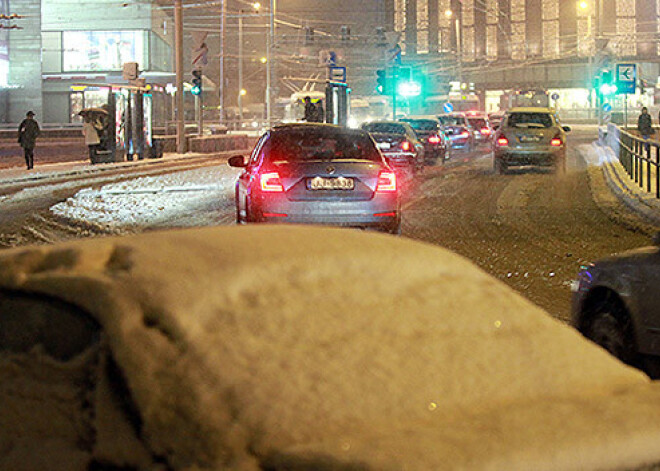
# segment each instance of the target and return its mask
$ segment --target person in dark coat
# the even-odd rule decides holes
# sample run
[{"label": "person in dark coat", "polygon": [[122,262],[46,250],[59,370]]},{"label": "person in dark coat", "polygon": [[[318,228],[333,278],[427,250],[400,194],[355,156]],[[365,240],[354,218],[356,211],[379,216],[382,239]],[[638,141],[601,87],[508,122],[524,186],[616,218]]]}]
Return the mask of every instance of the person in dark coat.
[{"label": "person in dark coat", "polygon": [[305,104],[304,113],[304,117],[303,119],[307,122],[314,122],[316,115],[316,109],[315,105],[311,102],[311,97],[307,96],[304,99],[304,106]]},{"label": "person in dark coat", "polygon": [[652,119],[646,107],[643,107],[640,115],[638,118],[638,130],[644,140],[647,140],[650,136],[654,134],[652,126]]},{"label": "person in dark coat", "polygon": [[319,100],[316,105],[315,108],[315,121],[321,123],[325,122],[324,121],[324,113],[323,104],[321,100]]},{"label": "person in dark coat", "polygon": [[23,149],[27,168],[29,170],[33,168],[33,163],[34,149],[36,144],[36,140],[40,133],[40,129],[36,120],[34,119],[35,113],[31,111],[28,111],[25,118],[18,127],[18,141]]}]

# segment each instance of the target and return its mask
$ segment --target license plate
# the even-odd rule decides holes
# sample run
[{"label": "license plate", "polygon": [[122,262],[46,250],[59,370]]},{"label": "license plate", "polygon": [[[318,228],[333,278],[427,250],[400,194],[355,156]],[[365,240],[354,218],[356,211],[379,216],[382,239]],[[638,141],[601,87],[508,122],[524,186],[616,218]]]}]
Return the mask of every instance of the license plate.
[{"label": "license plate", "polygon": [[333,178],[315,177],[307,181],[307,185],[309,190],[354,190],[354,179],[350,178],[341,177]]},{"label": "license plate", "polygon": [[520,142],[539,142],[541,141],[541,137],[539,136],[521,136],[520,138]]},{"label": "license plate", "polygon": [[389,142],[379,142],[378,144],[377,142],[377,147],[380,149],[390,149],[391,145]]}]

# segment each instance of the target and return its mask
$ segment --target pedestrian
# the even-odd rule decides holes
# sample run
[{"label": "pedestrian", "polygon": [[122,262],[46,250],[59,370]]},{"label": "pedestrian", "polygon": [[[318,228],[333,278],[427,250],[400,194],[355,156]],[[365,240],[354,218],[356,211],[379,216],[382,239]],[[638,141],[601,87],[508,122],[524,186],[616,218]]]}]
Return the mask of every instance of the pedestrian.
[{"label": "pedestrian", "polygon": [[303,119],[307,122],[314,122],[315,119],[316,109],[309,96],[305,96],[304,99],[304,106],[305,104],[304,113],[304,117]]},{"label": "pedestrian", "polygon": [[647,140],[654,133],[652,125],[652,120],[651,116],[648,112],[647,107],[643,107],[640,115],[638,118],[638,130],[644,140]]},{"label": "pedestrian", "polygon": [[95,153],[100,143],[99,135],[97,128],[94,124],[90,115],[86,114],[82,116],[84,119],[82,133],[85,139],[85,143],[88,147],[89,151],[90,162],[95,163]]},{"label": "pedestrian", "polygon": [[315,121],[321,123],[325,122],[324,121],[324,113],[323,104],[321,100],[319,100],[316,105],[315,110]]},{"label": "pedestrian", "polygon": [[26,113],[26,117],[20,124],[18,130],[18,141],[23,149],[27,168],[29,170],[33,168],[34,150],[36,144],[36,140],[40,133],[40,129],[38,123],[34,118],[35,114],[32,110]]}]

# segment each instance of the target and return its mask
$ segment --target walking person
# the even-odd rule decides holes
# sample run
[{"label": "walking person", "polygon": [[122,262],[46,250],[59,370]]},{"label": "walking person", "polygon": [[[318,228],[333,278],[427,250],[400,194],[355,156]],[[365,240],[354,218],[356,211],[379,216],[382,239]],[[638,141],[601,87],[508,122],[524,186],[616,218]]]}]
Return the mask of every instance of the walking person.
[{"label": "walking person", "polygon": [[324,117],[325,119],[324,113],[323,104],[321,100],[319,100],[316,105],[315,108],[315,121],[321,123],[325,122]]},{"label": "walking person", "polygon": [[[652,125],[652,120],[651,116],[648,112],[647,107],[643,107],[640,115],[638,118],[638,130],[642,137],[645,141],[649,139],[654,133]],[[647,151],[649,150],[649,146],[647,142],[646,147]]]},{"label": "walking person", "polygon": [[34,149],[36,144],[36,140],[40,133],[40,129],[38,123],[34,118],[35,114],[32,110],[26,113],[26,117],[20,124],[18,130],[18,143],[23,147],[27,170],[33,169],[34,159]]},{"label": "walking person", "polygon": [[314,122],[315,119],[316,109],[309,96],[305,96],[304,99],[304,121],[309,122]]},{"label": "walking person", "polygon": [[100,142],[98,131],[92,120],[92,118],[88,113],[83,116],[84,119],[82,133],[85,139],[85,143],[88,147],[89,151],[90,162],[95,164],[95,154]]}]

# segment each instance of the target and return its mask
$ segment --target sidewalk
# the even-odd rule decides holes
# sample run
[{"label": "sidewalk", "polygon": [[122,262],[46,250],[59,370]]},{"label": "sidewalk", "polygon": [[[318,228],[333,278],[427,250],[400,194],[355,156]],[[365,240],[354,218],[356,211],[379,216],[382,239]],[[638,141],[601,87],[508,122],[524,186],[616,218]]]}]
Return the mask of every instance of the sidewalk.
[{"label": "sidewalk", "polygon": [[591,144],[578,146],[578,151],[583,157],[589,166],[598,166],[602,168],[606,183],[614,196],[628,208],[652,224],[660,227],[660,199],[656,198],[654,193],[649,193],[641,188],[629,176],[611,148],[607,146],[602,146],[596,141]]},{"label": "sidewalk", "polygon": [[155,165],[165,162],[179,161],[196,158],[217,157],[219,165],[223,163],[231,156],[241,154],[246,154],[248,149],[221,152],[212,154],[204,153],[188,153],[184,154],[166,153],[162,158],[97,164],[91,164],[89,159],[75,161],[37,164],[34,169],[29,171],[22,167],[13,167],[0,170],[0,185],[33,182],[60,177],[100,173],[121,169]]}]

